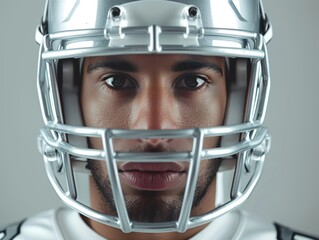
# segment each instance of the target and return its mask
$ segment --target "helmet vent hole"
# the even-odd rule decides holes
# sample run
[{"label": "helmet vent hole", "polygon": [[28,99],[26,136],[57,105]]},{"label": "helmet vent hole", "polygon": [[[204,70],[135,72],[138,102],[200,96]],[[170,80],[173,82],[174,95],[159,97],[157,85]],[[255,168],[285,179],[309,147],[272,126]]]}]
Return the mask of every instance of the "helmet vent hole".
[{"label": "helmet vent hole", "polygon": [[114,18],[119,18],[121,14],[121,9],[118,7],[113,7],[111,10],[111,16]]},{"label": "helmet vent hole", "polygon": [[190,18],[196,18],[198,14],[198,8],[194,6],[190,7],[188,10],[188,14]]}]

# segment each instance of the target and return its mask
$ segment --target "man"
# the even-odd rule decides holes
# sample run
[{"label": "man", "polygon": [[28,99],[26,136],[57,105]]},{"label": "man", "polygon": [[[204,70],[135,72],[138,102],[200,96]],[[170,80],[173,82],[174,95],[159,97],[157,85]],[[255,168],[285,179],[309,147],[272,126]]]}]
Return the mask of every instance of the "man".
[{"label": "man", "polygon": [[[271,27],[259,1],[177,1],[147,0],[143,1],[76,1],[48,1],[42,23],[39,28],[37,40],[40,44],[38,87],[45,126],[39,139],[39,147],[44,156],[47,173],[53,186],[63,201],[76,211],[65,209],[56,209],[28,219],[18,225],[12,225],[1,232],[0,239],[181,239],[290,239],[299,237],[314,239],[301,234],[297,234],[279,225],[266,224],[239,211],[229,212],[246,200],[255,186],[261,172],[264,156],[269,149],[270,139],[268,132],[262,125],[265,114],[269,89],[269,72],[266,45],[271,39]],[[90,204],[83,200],[78,177],[78,171],[90,173]],[[232,184],[227,184],[229,172],[232,176]]]}]

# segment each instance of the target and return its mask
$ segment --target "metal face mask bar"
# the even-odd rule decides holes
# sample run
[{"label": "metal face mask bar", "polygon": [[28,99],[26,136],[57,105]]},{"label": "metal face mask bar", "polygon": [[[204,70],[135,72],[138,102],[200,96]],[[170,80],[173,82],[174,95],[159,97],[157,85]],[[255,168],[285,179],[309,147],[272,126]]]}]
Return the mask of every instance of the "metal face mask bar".
[{"label": "metal face mask bar", "polygon": [[[190,228],[206,223],[244,202],[250,194],[255,186],[261,173],[265,153],[268,151],[270,144],[269,136],[265,128],[259,128],[256,133],[253,139],[247,139],[229,148],[222,147],[210,149],[203,149],[202,145],[205,137],[223,136],[236,133],[245,133],[255,131],[261,125],[249,123],[234,127],[223,127],[192,129],[170,130],[121,130],[71,127],[59,124],[48,124],[48,129],[44,128],[41,131],[41,137],[39,143],[39,148],[44,155],[46,168],[51,182],[60,197],[71,207],[79,211],[83,214],[95,220],[121,229],[125,232],[137,231],[138,232],[159,232],[174,231],[183,232]],[[190,164],[180,216],[176,222],[164,222],[155,224],[136,222],[130,220],[126,209],[124,197],[119,178],[117,163],[122,161],[141,162],[173,162],[186,161]],[[190,217],[191,208],[199,170],[200,161],[210,159],[223,158],[230,155],[243,154],[249,152],[255,162],[254,174],[243,192],[237,192],[235,197],[232,201],[225,204],[202,216],[198,216]],[[98,160],[105,160],[108,174],[112,188],[118,214],[117,217],[99,213],[77,201],[76,185],[73,176],[68,176],[78,164],[76,158],[88,158]],[[164,153],[115,152],[113,148],[113,139],[122,138],[128,139],[137,138],[193,138],[193,149],[188,152]],[[58,134],[69,134],[86,137],[94,137],[102,139],[103,143],[103,150],[98,150],[78,148],[70,144],[63,141],[55,141],[52,131]],[[66,179],[73,179],[69,183],[67,192],[63,190],[56,176],[61,173],[62,164],[63,165]]]},{"label": "metal face mask bar", "polygon": [[[256,185],[261,173],[265,154],[270,149],[270,137],[266,128],[262,127],[268,100],[270,81],[266,43],[271,39],[272,29],[262,8],[260,13],[264,27],[263,34],[251,30],[211,27],[204,23],[203,1],[197,1],[198,5],[188,5],[171,1],[152,0],[154,1],[139,1],[111,6],[100,27],[77,28],[73,30],[58,26],[53,26],[50,32],[46,23],[50,22],[48,0],[43,22],[37,30],[37,40],[40,45],[38,73],[38,91],[42,113],[45,125],[39,138],[39,148],[44,157],[47,174],[55,190],[64,202],[84,215],[97,221],[120,229],[125,232],[165,232],[174,231],[183,232],[191,228],[207,223],[242,204],[249,196]],[[81,127],[68,118],[67,113],[62,111],[63,105],[61,101],[57,79],[57,62],[62,59],[73,58],[81,59],[90,56],[104,56],[134,54],[187,54],[249,59],[251,67],[245,109],[244,117],[234,124],[209,128],[202,128],[171,130],[130,130]],[[125,161],[142,162],[174,162],[185,161],[189,163],[189,170],[180,214],[177,221],[154,223],[135,222],[129,218],[119,178],[117,163]],[[234,177],[230,195],[231,200],[200,216],[191,216],[191,209],[201,160],[212,160],[222,158],[223,162],[236,160]],[[114,216],[104,214],[93,209],[78,200],[77,188],[74,176],[75,171],[87,171],[85,167],[87,159],[105,161],[107,173],[110,181],[118,215]],[[113,150],[114,139],[130,139],[134,138],[189,138],[193,139],[193,146],[190,151],[153,153],[141,152],[122,152]],[[203,139],[210,137],[219,137],[225,139],[234,135],[237,140],[213,149],[203,149]],[[72,140],[73,136],[82,139],[82,144],[88,138],[99,138],[103,143],[103,149],[91,149]],[[147,14],[141,24],[133,17],[144,7],[149,5]],[[243,189],[240,188],[242,175],[246,172],[251,172],[252,176]],[[159,11],[170,15],[163,22],[156,11]],[[67,187],[63,188],[57,175],[65,179]],[[225,1],[219,4],[228,4],[233,1]],[[81,116],[80,112],[72,115]],[[59,0],[50,4],[58,4]]]}]

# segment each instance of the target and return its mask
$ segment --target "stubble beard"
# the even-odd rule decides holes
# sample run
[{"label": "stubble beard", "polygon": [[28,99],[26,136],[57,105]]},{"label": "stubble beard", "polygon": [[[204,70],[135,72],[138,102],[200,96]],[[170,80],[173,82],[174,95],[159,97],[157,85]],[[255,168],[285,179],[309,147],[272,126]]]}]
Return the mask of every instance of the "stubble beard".
[{"label": "stubble beard", "polygon": [[[184,189],[175,194],[174,196],[166,196],[160,191],[138,191],[138,194],[124,194],[125,202],[130,220],[135,221],[152,223],[157,222],[175,221],[178,220],[183,201]],[[88,160],[88,169],[90,169],[97,189],[99,193],[100,202],[104,204],[102,207],[104,213],[117,216],[116,208],[109,179],[105,175],[103,169],[105,169],[105,165],[100,161]],[[219,158],[214,160],[210,160],[203,173],[199,175],[193,202],[192,209],[196,208],[200,203],[206,194],[216,176],[217,171],[220,165],[221,161]]]}]

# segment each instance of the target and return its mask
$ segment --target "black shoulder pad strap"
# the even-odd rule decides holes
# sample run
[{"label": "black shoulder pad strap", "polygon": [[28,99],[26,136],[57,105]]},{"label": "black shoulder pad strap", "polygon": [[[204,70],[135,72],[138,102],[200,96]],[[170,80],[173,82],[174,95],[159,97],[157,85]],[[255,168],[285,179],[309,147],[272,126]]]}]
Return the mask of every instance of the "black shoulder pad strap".
[{"label": "black shoulder pad strap", "polygon": [[0,240],[11,240],[19,234],[20,232],[21,225],[23,224],[24,220],[21,221],[16,223],[15,223],[2,227],[0,227]]},{"label": "black shoulder pad strap", "polygon": [[319,240],[319,237],[312,236],[302,233],[295,231],[287,227],[277,223],[274,223],[277,233],[277,240],[300,240],[298,239],[307,240]]}]

